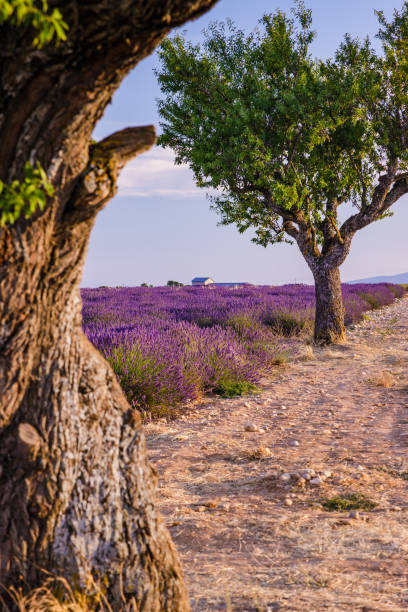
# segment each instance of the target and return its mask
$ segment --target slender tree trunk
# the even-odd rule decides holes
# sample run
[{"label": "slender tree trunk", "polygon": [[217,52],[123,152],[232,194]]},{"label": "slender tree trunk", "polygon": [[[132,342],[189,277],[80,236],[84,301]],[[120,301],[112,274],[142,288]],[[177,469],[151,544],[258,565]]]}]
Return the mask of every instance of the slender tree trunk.
[{"label": "slender tree trunk", "polygon": [[131,67],[153,50],[170,28],[206,11],[216,0],[150,2],[119,0],[114,3],[73,1],[68,3],[56,1],[70,27],[67,44],[40,50],[31,48],[32,33],[7,25],[0,26],[0,178],[8,182],[21,178],[26,160],[41,161],[56,192],[44,211],[27,220],[21,218],[11,227],[0,228],[0,584],[4,587],[31,589],[43,584],[49,573],[62,576],[83,589],[90,578],[102,586],[113,611],[177,612],[190,609],[177,556],[155,507],[156,476],[147,461],[140,419],[127,403],[111,369],[82,333],[79,285],[89,237],[96,215],[114,194],[118,174],[127,160],[149,148],[156,141],[153,127],[125,129],[90,147],[91,131],[118,86]]},{"label": "slender tree trunk", "polygon": [[341,289],[340,271],[338,267],[332,268],[326,266],[324,260],[313,265],[312,271],[314,276],[315,286],[316,306],[314,336],[315,342],[326,344],[344,342],[346,338],[344,320],[344,308]]}]

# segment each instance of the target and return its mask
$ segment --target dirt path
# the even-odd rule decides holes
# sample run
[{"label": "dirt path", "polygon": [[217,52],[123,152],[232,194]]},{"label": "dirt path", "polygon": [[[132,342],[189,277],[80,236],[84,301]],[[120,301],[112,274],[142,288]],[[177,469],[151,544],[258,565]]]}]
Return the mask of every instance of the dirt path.
[{"label": "dirt path", "polygon": [[[160,475],[159,504],[181,556],[194,612],[223,610],[271,612],[277,610],[395,611],[408,610],[408,299],[399,300],[390,307],[370,313],[368,318],[348,332],[349,345],[316,349],[294,340],[299,355],[279,371],[274,379],[266,381],[259,395],[231,400],[210,399],[174,422],[147,424],[146,431],[150,456]],[[330,498],[352,495],[363,496],[377,504],[371,511],[361,509],[355,519],[348,511],[328,511],[322,504]],[[303,478],[300,473],[306,469],[313,470]]]}]

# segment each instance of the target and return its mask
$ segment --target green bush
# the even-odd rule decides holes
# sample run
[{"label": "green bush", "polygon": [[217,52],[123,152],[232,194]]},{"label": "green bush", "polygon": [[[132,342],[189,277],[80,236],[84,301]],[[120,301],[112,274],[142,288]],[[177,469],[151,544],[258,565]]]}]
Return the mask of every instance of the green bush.
[{"label": "green bush", "polygon": [[276,334],[286,336],[295,336],[300,335],[303,331],[307,331],[311,330],[313,323],[312,318],[310,318],[306,315],[301,313],[293,313],[282,311],[272,311],[264,316],[262,321],[264,325],[269,326]]},{"label": "green bush", "polygon": [[258,391],[257,387],[251,383],[246,381],[241,381],[230,379],[220,379],[217,384],[213,391],[218,395],[225,398],[232,397],[240,396],[251,393],[254,393]]},{"label": "green bush", "polygon": [[322,502],[322,506],[327,510],[332,511],[340,511],[344,512],[355,509],[367,510],[371,510],[379,504],[374,502],[365,496],[361,494],[350,494],[345,496],[336,496],[326,500]]},{"label": "green bush", "polygon": [[377,298],[375,296],[368,293],[360,293],[360,297],[366,301],[369,305],[371,309],[376,309],[379,307],[379,303]]},{"label": "green bush", "polygon": [[227,321],[226,325],[234,330],[238,336],[242,338],[246,336],[248,331],[249,330],[253,329],[256,325],[255,321],[248,315],[243,313],[236,313],[238,314],[231,315]]}]

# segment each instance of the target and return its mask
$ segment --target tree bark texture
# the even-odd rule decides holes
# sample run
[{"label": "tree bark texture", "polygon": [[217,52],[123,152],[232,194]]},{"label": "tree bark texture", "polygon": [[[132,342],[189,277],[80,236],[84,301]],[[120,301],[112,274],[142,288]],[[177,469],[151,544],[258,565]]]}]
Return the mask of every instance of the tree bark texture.
[{"label": "tree bark texture", "polygon": [[86,339],[82,331],[79,285],[89,237],[96,215],[115,193],[117,176],[127,160],[149,148],[156,141],[153,126],[125,129],[97,144],[90,145],[92,130],[122,79],[137,62],[151,52],[172,27],[206,11],[216,0],[89,1],[49,2],[59,7],[70,28],[67,43],[39,50],[32,47],[33,32],[6,25],[0,26],[0,178],[8,182],[22,178],[25,161],[40,161],[56,191],[44,211],[0,231],[0,585],[33,588],[44,583],[44,569],[83,586],[89,577],[102,584],[112,610],[175,611],[190,609],[178,560],[168,533],[157,514],[154,499],[156,477],[147,460],[139,415],[131,410],[108,364]]},{"label": "tree bark texture", "polygon": [[346,336],[344,320],[344,308],[341,288],[340,267],[349,253],[352,239],[355,232],[350,231],[344,238],[327,222],[324,233],[324,242],[320,250],[316,240],[316,233],[311,222],[298,217],[297,221],[298,229],[291,228],[292,235],[295,239],[302,254],[314,277],[316,305],[315,315],[314,338],[315,342],[322,344],[341,343],[346,341]]},{"label": "tree bark texture", "polygon": [[325,241],[321,253],[316,243],[315,237],[309,226],[304,227],[299,222],[299,230],[294,231],[294,236],[301,252],[312,273],[314,278],[316,305],[315,313],[314,340],[320,344],[341,343],[346,341],[346,336],[344,320],[344,308],[341,289],[340,266],[346,258],[350,250],[352,234],[340,242],[333,240]]},{"label": "tree bark texture", "polygon": [[317,343],[323,344],[338,343],[344,342],[346,338],[344,319],[344,308],[341,289],[341,285],[340,272],[338,267],[332,268],[328,267],[323,260],[313,266],[313,272],[315,284],[316,307],[315,316],[314,339]]}]

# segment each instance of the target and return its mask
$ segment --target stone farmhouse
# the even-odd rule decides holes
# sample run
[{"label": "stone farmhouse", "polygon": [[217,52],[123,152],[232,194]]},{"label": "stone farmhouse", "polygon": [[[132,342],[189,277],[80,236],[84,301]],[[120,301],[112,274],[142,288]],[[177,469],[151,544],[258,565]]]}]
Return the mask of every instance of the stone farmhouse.
[{"label": "stone farmhouse", "polygon": [[194,277],[191,282],[192,286],[203,286],[218,287],[235,288],[239,288],[251,285],[250,283],[244,282],[235,282],[219,283],[215,282],[212,278],[208,277]]},{"label": "stone farmhouse", "polygon": [[192,279],[191,284],[194,286],[205,286],[216,283],[215,282],[215,281],[209,277],[196,277]]}]

